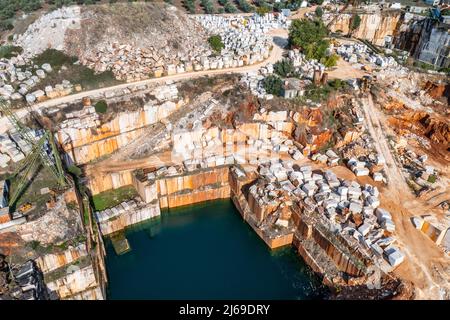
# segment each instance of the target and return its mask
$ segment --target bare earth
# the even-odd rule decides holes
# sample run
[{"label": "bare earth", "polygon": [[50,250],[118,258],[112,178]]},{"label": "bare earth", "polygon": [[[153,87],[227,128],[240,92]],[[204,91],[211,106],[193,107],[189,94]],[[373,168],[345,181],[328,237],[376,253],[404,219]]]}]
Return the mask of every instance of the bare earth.
[{"label": "bare earth", "polygon": [[[450,261],[439,247],[420,231],[415,229],[411,221],[411,216],[429,213],[429,208],[423,200],[418,200],[411,192],[407,185],[401,170],[396,163],[387,142],[384,130],[380,121],[383,117],[380,110],[376,108],[370,95],[361,101],[370,133],[375,142],[377,152],[383,155],[386,160],[385,169],[389,179],[388,188],[381,193],[382,206],[391,212],[396,226],[396,234],[399,244],[406,256],[405,262],[394,271],[400,277],[410,281],[416,286],[416,299],[447,299],[439,288],[445,288],[448,296],[450,289]],[[445,191],[447,199],[449,194]]]}]

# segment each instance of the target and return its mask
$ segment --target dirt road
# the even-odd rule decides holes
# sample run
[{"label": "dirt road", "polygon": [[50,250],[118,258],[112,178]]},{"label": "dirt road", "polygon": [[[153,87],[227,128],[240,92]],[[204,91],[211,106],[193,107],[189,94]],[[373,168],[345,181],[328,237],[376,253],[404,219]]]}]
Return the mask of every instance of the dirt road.
[{"label": "dirt road", "polygon": [[[59,98],[57,98],[38,103],[30,107],[17,110],[16,115],[20,118],[25,117],[31,110],[36,111],[50,107],[57,107],[63,104],[67,104],[81,99],[88,96],[93,97],[102,95],[106,92],[111,91],[122,90],[128,87],[133,86],[145,85],[165,82],[168,81],[176,81],[196,78],[210,75],[231,74],[229,73],[239,74],[258,70],[260,68],[270,63],[274,63],[278,61],[282,58],[284,47],[287,43],[288,34],[287,30],[281,29],[276,29],[269,32],[268,35],[272,36],[273,47],[268,58],[262,62],[247,66],[234,68],[210,70],[184,73],[156,78],[148,79],[136,82],[122,84],[83,92]],[[0,134],[1,134],[11,129],[11,125],[6,117],[0,118]]]},{"label": "dirt road", "polygon": [[371,95],[360,100],[364,111],[366,123],[370,134],[374,140],[376,149],[386,160],[385,170],[389,180],[389,185],[381,194],[382,206],[391,212],[396,226],[396,235],[399,246],[406,256],[405,262],[396,269],[395,273],[402,278],[412,282],[415,286],[417,299],[442,299],[450,294],[450,261],[438,247],[426,236],[420,231],[415,229],[411,221],[411,216],[427,213],[429,208],[412,194],[406,183],[403,173],[396,163],[393,155],[389,147],[381,121],[383,117],[380,110],[375,107]]}]

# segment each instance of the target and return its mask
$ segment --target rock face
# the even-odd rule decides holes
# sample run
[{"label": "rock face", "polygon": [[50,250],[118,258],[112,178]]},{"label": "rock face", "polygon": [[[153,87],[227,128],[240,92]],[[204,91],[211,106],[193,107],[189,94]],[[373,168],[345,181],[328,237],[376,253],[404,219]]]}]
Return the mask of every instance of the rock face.
[{"label": "rock face", "polygon": [[[371,14],[360,14],[361,20],[360,26],[353,33],[354,37],[368,40],[376,45],[385,46],[387,36],[392,36],[396,33],[397,26],[401,20],[401,12],[399,11],[391,14],[383,14],[379,13]],[[330,27],[331,31],[335,32],[339,30],[344,34],[348,34],[352,15],[350,14],[341,14]],[[324,19],[327,20],[328,16],[324,14]]]},{"label": "rock face", "polygon": [[[57,298],[64,299],[77,294],[80,294],[88,289],[100,289],[97,287],[97,283],[92,265],[90,265],[84,268],[76,270],[62,278],[60,278],[52,282],[47,283],[47,287],[49,291],[52,298]],[[97,299],[103,299],[100,290],[97,291],[100,292],[100,296],[96,296]]]},{"label": "rock face", "polygon": [[[435,22],[429,18],[408,13],[402,14],[402,11],[393,11],[388,13],[378,12],[372,13],[360,14],[361,20],[360,26],[352,33],[353,37],[364,39],[380,46],[394,46],[399,49],[408,51],[415,58],[421,61],[440,67],[448,67],[450,63],[449,54],[450,51],[449,46],[450,37],[447,24]],[[352,14],[341,14],[333,23],[330,27],[331,31],[335,32],[339,30],[345,34],[349,33],[349,28],[351,21]],[[324,14],[324,21],[330,21],[332,16],[328,14]]]},{"label": "rock face", "polygon": [[[87,106],[79,112],[74,112],[66,114],[67,119],[60,124],[60,129],[57,134],[58,141],[63,145],[70,163],[85,163],[96,159],[104,155],[109,154],[126,145],[142,134],[142,131],[145,127],[158,122],[180,109],[184,105],[184,101],[178,97],[178,92],[175,85],[157,87],[152,93],[158,100],[152,100],[147,102],[144,107],[136,111],[130,112],[122,112],[118,114],[111,120],[102,124],[100,123],[99,118],[93,107]],[[174,101],[165,101],[169,99]]]},{"label": "rock face", "polygon": [[70,248],[62,253],[54,254],[49,254],[39,257],[36,261],[42,272],[47,273],[69,264],[75,261],[81,257],[86,256],[87,252],[86,245],[83,243],[74,248]]}]

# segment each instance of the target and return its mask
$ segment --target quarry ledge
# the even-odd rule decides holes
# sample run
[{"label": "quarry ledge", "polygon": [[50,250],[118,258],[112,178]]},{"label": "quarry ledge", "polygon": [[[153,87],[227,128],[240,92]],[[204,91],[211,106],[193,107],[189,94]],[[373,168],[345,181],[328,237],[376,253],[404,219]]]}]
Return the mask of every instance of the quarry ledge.
[{"label": "quarry ledge", "polygon": [[262,223],[258,212],[249,193],[249,186],[256,183],[258,176],[251,166],[231,165],[179,173],[172,176],[159,176],[151,175],[152,179],[146,180],[141,173],[133,175],[130,179],[124,180],[132,180],[139,196],[116,207],[109,209],[108,213],[96,212],[96,218],[103,236],[114,237],[128,227],[152,219],[157,219],[163,214],[167,214],[167,209],[191,205],[202,202],[223,199],[231,199],[234,205],[244,219],[269,248],[274,249],[289,245],[293,245],[306,264],[321,278],[323,283],[334,292],[343,286],[350,285],[351,281],[364,284],[367,279],[366,269],[369,259],[351,248],[338,243],[311,220],[296,207],[292,212],[292,218],[272,225]]}]

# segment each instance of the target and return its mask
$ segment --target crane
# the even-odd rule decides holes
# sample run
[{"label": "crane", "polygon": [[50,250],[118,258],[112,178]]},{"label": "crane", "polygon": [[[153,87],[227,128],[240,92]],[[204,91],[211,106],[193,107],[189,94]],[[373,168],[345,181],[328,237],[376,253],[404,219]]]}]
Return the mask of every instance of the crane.
[{"label": "crane", "polygon": [[50,130],[44,129],[43,135],[37,140],[30,132],[29,128],[25,126],[11,109],[4,99],[0,98],[0,110],[8,119],[20,136],[27,144],[31,146],[31,151],[20,164],[20,166],[13,172],[13,177],[17,177],[16,185],[9,201],[10,206],[14,205],[28,185],[31,174],[36,172],[41,164],[48,169],[61,188],[67,187],[68,183],[64,171],[61,159],[52,133]]}]

